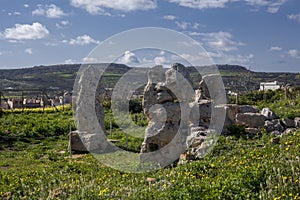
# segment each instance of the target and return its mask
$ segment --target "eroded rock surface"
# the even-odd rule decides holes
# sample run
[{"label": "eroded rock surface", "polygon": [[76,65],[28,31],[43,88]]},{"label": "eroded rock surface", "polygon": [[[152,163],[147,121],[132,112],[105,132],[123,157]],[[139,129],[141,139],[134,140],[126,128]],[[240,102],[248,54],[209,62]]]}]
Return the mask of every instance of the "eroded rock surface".
[{"label": "eroded rock surface", "polygon": [[[184,113],[181,113],[181,107],[185,106],[189,110],[188,104],[194,97],[194,92],[191,86],[191,81],[188,73],[185,67],[180,64],[174,64],[171,68],[164,73],[162,66],[157,66],[151,69],[148,74],[148,82],[145,88],[143,103],[144,110],[149,122],[145,132],[145,136],[143,144],[142,143],[141,153],[146,153],[161,149],[172,141],[177,133],[182,131],[180,125],[181,127],[182,118],[186,118],[189,116],[184,116]],[[188,127],[188,124],[184,125]]]},{"label": "eroded rock surface", "polygon": [[236,116],[236,120],[237,124],[244,125],[247,127],[255,128],[259,128],[263,127],[265,122],[266,118],[264,115],[257,113],[238,113]]},{"label": "eroded rock surface", "polygon": [[268,120],[278,119],[277,115],[269,108],[263,108],[261,112],[261,114],[265,116],[267,119]]}]

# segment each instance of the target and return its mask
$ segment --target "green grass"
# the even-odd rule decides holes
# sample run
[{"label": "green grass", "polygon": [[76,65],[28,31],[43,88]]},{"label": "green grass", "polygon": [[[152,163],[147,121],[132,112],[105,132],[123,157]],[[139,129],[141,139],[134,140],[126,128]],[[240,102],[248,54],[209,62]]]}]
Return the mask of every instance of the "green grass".
[{"label": "green grass", "polygon": [[203,159],[178,166],[174,165],[163,169],[151,172],[138,174],[121,172],[107,167],[88,154],[72,159],[67,152],[67,137],[51,138],[41,141],[33,141],[29,143],[19,142],[14,143],[18,148],[14,150],[0,151],[0,198],[17,199],[136,199],[260,199],[273,199],[277,198],[286,199],[299,199],[300,177],[300,133],[299,131],[281,138],[280,144],[275,144],[271,141],[272,136],[268,135],[252,140],[235,139],[234,137],[220,137],[217,145],[211,153]]},{"label": "green grass", "polygon": [[[238,133],[230,133],[227,137],[221,136],[212,151],[203,159],[179,165],[175,163],[171,166],[158,170],[145,173],[127,173],[110,168],[100,162],[90,154],[78,155],[71,157],[68,153],[68,143],[67,134],[70,124],[74,124],[71,110],[66,110],[61,112],[49,111],[42,113],[36,111],[28,112],[4,113],[0,119],[0,131],[2,135],[7,134],[6,129],[15,130],[10,132],[11,136],[15,134],[20,137],[11,141],[0,140],[0,199],[175,199],[271,199],[300,199],[300,129],[281,138],[268,134],[263,131],[254,138],[239,137]],[[117,140],[116,145],[132,152],[138,152],[143,138],[135,138],[129,135],[127,144],[125,133],[118,128],[117,124],[112,121],[113,135],[107,135],[109,139]],[[261,107],[270,107],[281,116],[285,116],[287,112],[298,112],[299,102],[295,105],[297,99],[281,100],[275,98],[271,101],[265,102],[258,101],[257,105]],[[110,126],[109,119],[110,111],[106,110],[105,126],[107,133]],[[146,126],[145,120],[142,114],[138,112],[139,119],[136,124]],[[124,160],[124,165],[131,160],[120,157],[120,161]],[[38,140],[35,135],[48,137]],[[238,132],[239,128],[231,130],[234,132]],[[26,130],[28,134],[22,135]],[[288,106],[291,102],[294,105]],[[129,123],[125,119],[124,123]]]},{"label": "green grass", "polygon": [[[298,94],[291,93],[293,94],[289,94],[288,98],[286,98],[283,90],[279,90],[275,91],[270,91],[262,92],[264,91],[250,92],[245,94],[239,97],[239,104],[243,104],[254,105],[261,109],[265,107],[269,107],[272,110],[281,118],[289,118],[293,119],[296,117],[300,117],[300,96],[298,96]],[[234,99],[232,97],[231,102],[234,102]]]},{"label": "green grass", "polygon": [[60,112],[58,112],[53,108],[45,108],[45,110],[40,108],[34,109],[17,109],[13,111],[8,110],[2,113],[2,115],[0,118],[0,136],[19,137],[24,137],[28,138],[37,137],[43,137],[54,136],[67,135],[70,130],[75,130],[75,125],[70,105],[65,107],[59,107]]},{"label": "green grass", "polygon": [[259,106],[259,108],[268,107],[272,110],[281,118],[289,118],[293,119],[296,117],[300,117],[300,99],[291,99],[289,100],[284,100],[278,101],[271,103],[261,103]]},{"label": "green grass", "polygon": [[108,135],[108,139],[116,140],[116,141],[115,145],[125,150],[128,150],[134,152],[140,152],[141,145],[143,141],[143,138],[140,138],[134,137],[128,134],[128,140],[126,143],[126,133],[120,130],[114,130],[112,135]]}]

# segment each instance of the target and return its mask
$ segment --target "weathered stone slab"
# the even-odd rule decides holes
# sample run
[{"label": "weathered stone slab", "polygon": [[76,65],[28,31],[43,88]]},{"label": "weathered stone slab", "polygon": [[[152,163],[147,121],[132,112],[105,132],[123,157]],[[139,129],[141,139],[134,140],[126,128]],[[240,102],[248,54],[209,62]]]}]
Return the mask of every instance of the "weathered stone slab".
[{"label": "weathered stone slab", "polygon": [[295,120],[290,119],[286,118],[281,120],[283,121],[282,122],[286,129],[287,128],[295,128]]},{"label": "weathered stone slab", "polygon": [[259,113],[259,109],[256,108],[252,106],[248,105],[241,105],[237,106],[239,107],[239,113]]},{"label": "weathered stone slab", "polygon": [[[184,66],[180,64],[174,64],[170,69],[165,72],[165,75],[161,74],[163,73],[162,67],[157,66],[149,71],[148,76],[148,82],[145,88],[143,101],[144,111],[149,121],[148,126],[145,131],[145,137],[141,148],[141,152],[144,153],[156,151],[169,144],[178,132],[180,128],[181,123],[186,121],[191,116],[186,116],[186,114],[181,112],[182,109],[183,112],[190,113],[190,108],[188,103],[194,101],[195,95],[190,77],[188,72]],[[188,124],[184,125],[188,127]]]},{"label": "weathered stone slab", "polygon": [[238,113],[236,116],[236,123],[241,125],[245,125],[246,127],[255,128],[259,128],[264,126],[266,118],[264,115],[257,113]]},{"label": "weathered stone slab", "polygon": [[289,134],[297,130],[296,128],[288,128],[281,134],[284,135]]},{"label": "weathered stone slab", "polygon": [[69,149],[71,153],[81,153],[90,152],[99,149],[101,142],[99,135],[95,133],[96,134],[90,134],[86,132],[83,132],[73,131],[69,133]]}]

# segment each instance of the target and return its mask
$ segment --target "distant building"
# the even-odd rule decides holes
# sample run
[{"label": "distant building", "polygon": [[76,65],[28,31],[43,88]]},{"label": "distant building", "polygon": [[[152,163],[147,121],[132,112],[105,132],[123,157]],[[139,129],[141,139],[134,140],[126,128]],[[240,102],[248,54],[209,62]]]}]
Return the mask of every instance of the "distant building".
[{"label": "distant building", "polygon": [[236,96],[239,95],[235,92],[229,90],[227,93],[228,95],[232,96]]},{"label": "distant building", "polygon": [[61,103],[63,105],[68,104],[72,104],[72,93],[70,92],[65,92],[63,95],[63,97]]},{"label": "distant building", "polygon": [[8,102],[9,107],[12,109],[18,108],[22,108],[23,106],[23,99],[19,98],[17,99],[8,99],[7,104]]},{"label": "distant building", "polygon": [[41,100],[32,98],[27,99],[26,97],[25,99],[19,98],[15,98],[11,99],[8,99],[7,101],[8,107],[6,104],[5,107],[13,109],[20,108],[36,108],[41,107]]},{"label": "distant building", "polygon": [[37,108],[41,107],[41,100],[32,98],[28,99],[24,99],[23,102],[23,107],[28,108]]},{"label": "distant building", "polygon": [[61,105],[62,101],[61,98],[53,98],[55,99],[51,99],[51,105],[52,107],[62,105],[62,103]]},{"label": "distant building", "polygon": [[3,89],[7,90],[14,90],[16,88],[10,87],[7,87]]},{"label": "distant building", "polygon": [[9,104],[6,102],[1,102],[0,108],[1,107],[3,109],[10,109]]},{"label": "distant building", "polygon": [[264,82],[260,83],[260,89],[259,89],[260,91],[273,90],[273,91],[281,88],[281,85],[277,82],[279,81],[276,81],[272,82]]}]

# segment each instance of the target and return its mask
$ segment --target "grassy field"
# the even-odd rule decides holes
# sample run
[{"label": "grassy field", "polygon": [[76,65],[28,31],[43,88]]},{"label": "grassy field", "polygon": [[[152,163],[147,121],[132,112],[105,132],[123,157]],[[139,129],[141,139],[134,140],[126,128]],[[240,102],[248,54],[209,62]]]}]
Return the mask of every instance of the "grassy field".
[{"label": "grassy field", "polygon": [[[300,199],[300,130],[291,133],[282,137],[267,134],[264,130],[252,140],[240,137],[235,133],[220,137],[212,152],[202,159],[178,165],[176,163],[171,166],[158,170],[145,173],[124,173],[105,166],[90,154],[76,155],[71,156],[68,152],[68,141],[67,134],[69,129],[75,129],[71,110],[66,109],[60,112],[52,111],[41,112],[37,110],[30,112],[3,113],[1,117],[0,136],[17,137],[13,140],[0,139],[0,199],[213,199],[273,199]],[[142,139],[129,137],[128,147],[126,146],[124,133],[113,123],[113,134],[109,138],[118,140],[117,145],[123,148],[127,148],[133,152],[138,152]],[[106,118],[105,126],[109,128],[109,123]],[[286,107],[286,111],[293,110],[292,107]],[[276,105],[284,102],[275,100]],[[270,101],[269,106],[273,105]],[[28,133],[24,134],[25,129]]]},{"label": "grassy field", "polygon": [[54,108],[44,108],[28,109],[15,109],[14,111],[8,110],[5,111],[0,118],[0,136],[17,137],[26,138],[41,137],[58,136],[66,134],[71,130],[75,130],[75,125],[72,113],[71,106],[58,107],[58,111]]},{"label": "grassy field", "polygon": [[11,144],[5,144],[5,150],[0,150],[0,198],[5,199],[260,199],[300,199],[300,160],[299,156],[300,148],[300,131],[284,136],[278,144],[272,143],[272,136],[263,134],[262,137],[250,140],[238,139],[234,137],[220,137],[217,145],[211,154],[201,160],[177,166],[172,166],[153,172],[137,174],[123,173],[105,166],[99,162],[90,154],[70,157],[67,150],[68,142],[66,136],[55,138],[49,138],[41,141],[37,140],[32,140],[25,142],[18,141]]},{"label": "grassy field", "polygon": [[239,98],[239,104],[251,105],[255,105],[256,106],[260,109],[267,107],[271,108],[280,118],[289,118],[293,119],[296,117],[300,117],[300,98],[299,94],[289,94],[287,99],[285,96],[285,92],[282,90],[272,91],[268,90],[270,91],[262,92],[264,91],[250,92],[245,94],[240,97]]}]

